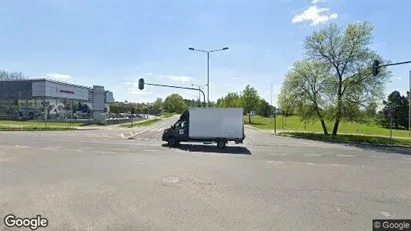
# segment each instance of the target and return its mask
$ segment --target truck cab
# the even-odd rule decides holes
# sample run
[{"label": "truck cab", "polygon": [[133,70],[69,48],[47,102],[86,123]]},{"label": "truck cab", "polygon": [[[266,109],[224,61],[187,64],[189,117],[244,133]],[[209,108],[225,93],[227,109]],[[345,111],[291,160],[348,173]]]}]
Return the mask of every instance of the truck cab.
[{"label": "truck cab", "polygon": [[188,127],[189,119],[189,110],[186,110],[180,117],[180,119],[173,125],[169,128],[164,130],[162,137],[162,140],[168,142],[169,145],[172,146],[178,145],[181,141],[189,141],[189,125]]}]

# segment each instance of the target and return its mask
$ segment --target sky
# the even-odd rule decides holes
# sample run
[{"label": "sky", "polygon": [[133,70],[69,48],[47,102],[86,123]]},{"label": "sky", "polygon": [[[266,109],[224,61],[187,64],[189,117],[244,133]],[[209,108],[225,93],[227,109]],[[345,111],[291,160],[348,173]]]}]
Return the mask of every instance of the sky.
[{"label": "sky", "polygon": [[[19,71],[29,77],[38,78],[43,77],[87,86],[100,85],[113,92],[116,101],[150,102],[173,93],[178,93],[185,98],[198,98],[198,92],[186,90],[147,86],[142,91],[137,88],[138,78],[144,78],[145,82],[189,87],[207,84],[207,57],[205,53],[190,51],[189,47],[206,50],[226,47],[230,49],[210,54],[210,100],[214,100],[231,92],[241,92],[248,84],[257,89],[262,97],[275,105],[287,70],[296,62],[303,58],[303,41],[305,37],[333,22],[343,26],[356,21],[369,20],[375,27],[372,48],[386,59],[396,62],[411,60],[411,0],[338,0],[226,1],[81,1],[36,1],[0,0],[0,68],[9,71]],[[408,77],[411,65],[390,67],[393,75],[385,93],[397,90],[403,93],[408,89]]]}]

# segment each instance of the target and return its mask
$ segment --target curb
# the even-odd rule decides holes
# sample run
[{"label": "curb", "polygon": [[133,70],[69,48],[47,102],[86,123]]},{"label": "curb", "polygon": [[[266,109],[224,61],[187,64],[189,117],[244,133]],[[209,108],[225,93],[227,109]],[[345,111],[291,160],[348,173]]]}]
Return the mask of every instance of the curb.
[{"label": "curb", "polygon": [[384,144],[380,144],[361,142],[347,141],[331,140],[327,140],[313,139],[297,137],[290,136],[278,134],[275,136],[279,136],[292,138],[309,140],[314,141],[325,142],[341,144],[353,144],[367,146],[383,147],[392,148],[411,148],[411,144],[410,146],[406,145],[398,145]]}]

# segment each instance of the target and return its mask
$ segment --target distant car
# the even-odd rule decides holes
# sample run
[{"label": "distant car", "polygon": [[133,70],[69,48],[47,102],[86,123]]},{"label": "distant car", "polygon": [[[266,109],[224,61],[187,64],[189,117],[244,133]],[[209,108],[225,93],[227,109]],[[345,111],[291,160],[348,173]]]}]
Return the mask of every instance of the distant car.
[{"label": "distant car", "polygon": [[40,111],[36,110],[38,109],[30,108],[21,108],[19,111],[19,117],[33,119],[36,117],[41,115]]}]

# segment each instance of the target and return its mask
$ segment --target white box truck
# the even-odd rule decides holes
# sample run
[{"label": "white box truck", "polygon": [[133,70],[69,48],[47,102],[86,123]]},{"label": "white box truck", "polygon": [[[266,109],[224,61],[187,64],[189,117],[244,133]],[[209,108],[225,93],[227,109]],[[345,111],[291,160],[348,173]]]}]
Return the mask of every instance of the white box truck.
[{"label": "white box truck", "polygon": [[182,114],[177,122],[169,128],[164,130],[162,137],[162,140],[167,142],[171,146],[175,146],[182,142],[216,142],[219,148],[224,148],[229,141],[233,141],[237,144],[242,143],[245,138],[244,127],[243,112],[243,108],[190,108]]}]

